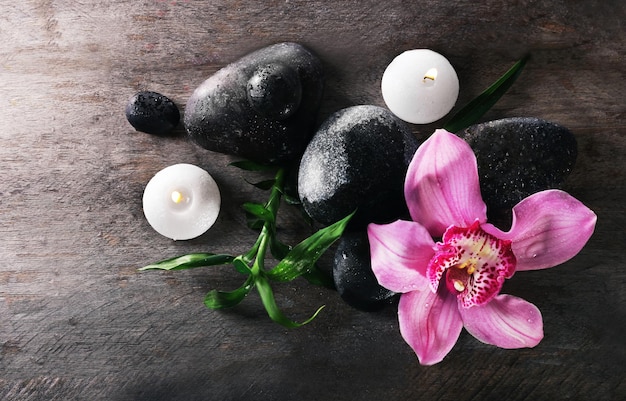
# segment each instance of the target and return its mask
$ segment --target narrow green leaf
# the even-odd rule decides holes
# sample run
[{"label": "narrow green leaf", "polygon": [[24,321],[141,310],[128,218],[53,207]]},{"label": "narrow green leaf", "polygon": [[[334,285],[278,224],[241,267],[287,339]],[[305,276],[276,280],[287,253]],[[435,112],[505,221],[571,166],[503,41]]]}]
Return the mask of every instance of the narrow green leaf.
[{"label": "narrow green leaf", "polygon": [[207,308],[214,309],[222,309],[232,307],[239,303],[247,296],[253,285],[254,281],[252,277],[249,277],[242,286],[235,290],[231,291],[223,291],[213,290],[207,293],[204,300],[204,303]]},{"label": "narrow green leaf", "polygon": [[230,263],[233,261],[234,257],[230,255],[207,253],[194,253],[180,256],[168,259],[145,266],[139,269],[140,271],[149,270],[181,270],[209,266],[221,265]]},{"label": "narrow green leaf", "polygon": [[263,304],[269,316],[274,322],[278,323],[287,328],[293,328],[300,327],[312,321],[320,312],[325,306],[322,306],[308,319],[301,323],[295,322],[286,317],[278,307],[276,303],[274,295],[268,280],[262,275],[256,277],[255,283]]},{"label": "narrow green leaf", "polygon": [[291,195],[284,193],[283,194],[283,198],[286,202],[287,204],[297,206],[302,205],[302,203],[300,199],[296,196]]},{"label": "narrow green leaf", "polygon": [[247,202],[243,204],[244,210],[249,213],[261,220],[268,222],[274,222],[275,218],[271,211],[264,206],[260,204]]},{"label": "narrow green leaf", "polygon": [[455,133],[475,123],[499,100],[501,96],[505,94],[522,72],[523,68],[529,59],[529,54],[514,64],[510,69],[488,88],[479,95],[460,110],[443,126],[447,131]]},{"label": "narrow green leaf", "polygon": [[321,270],[315,265],[313,265],[312,269],[301,276],[311,284],[324,287],[335,290],[336,288],[335,283],[331,275]]},{"label": "narrow green leaf", "polygon": [[263,220],[250,213],[246,212],[246,221],[247,227],[255,231],[261,231],[265,223]]},{"label": "narrow green leaf", "polygon": [[247,180],[245,181],[248,183],[259,189],[263,190],[267,190],[271,189],[274,185],[276,180],[272,179],[268,179],[270,180],[266,180],[254,183]]},{"label": "narrow green leaf", "polygon": [[278,281],[290,281],[312,270],[315,263],[319,258],[343,233],[349,221],[355,212],[341,220],[333,224],[318,231],[311,236],[307,238],[293,248],[284,259],[282,259],[276,267],[266,273],[270,279]]},{"label": "narrow green leaf", "polygon": [[270,238],[270,252],[276,259],[280,260],[286,257],[290,251],[291,247],[278,240],[273,234]]},{"label": "narrow green leaf", "polygon": [[272,171],[276,170],[276,166],[267,165],[251,161],[245,160],[237,161],[230,163],[230,165],[241,169],[247,171]]}]

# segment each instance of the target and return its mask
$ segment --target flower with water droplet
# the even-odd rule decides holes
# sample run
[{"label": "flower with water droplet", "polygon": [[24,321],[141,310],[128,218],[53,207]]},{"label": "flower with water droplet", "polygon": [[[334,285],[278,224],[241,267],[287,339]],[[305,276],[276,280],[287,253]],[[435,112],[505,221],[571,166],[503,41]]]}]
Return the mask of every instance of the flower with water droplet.
[{"label": "flower with water droplet", "polygon": [[[398,308],[401,335],[416,353],[422,365],[430,365],[440,362],[454,346],[463,328],[480,341],[504,348],[535,347],[543,337],[543,324],[540,312],[536,306],[520,298],[500,293],[503,283],[518,271],[544,269],[563,263],[577,254],[593,233],[597,217],[590,209],[568,194],[559,190],[548,190],[536,193],[523,200],[513,208],[513,221],[510,231],[504,232],[487,222],[486,207],[480,192],[476,159],[467,142],[444,130],[437,130],[417,151],[409,167],[405,182],[405,197],[413,221],[400,220],[384,225],[370,224],[368,228],[373,271],[381,285],[392,291],[402,293]],[[436,244],[433,238],[442,238]]]}]

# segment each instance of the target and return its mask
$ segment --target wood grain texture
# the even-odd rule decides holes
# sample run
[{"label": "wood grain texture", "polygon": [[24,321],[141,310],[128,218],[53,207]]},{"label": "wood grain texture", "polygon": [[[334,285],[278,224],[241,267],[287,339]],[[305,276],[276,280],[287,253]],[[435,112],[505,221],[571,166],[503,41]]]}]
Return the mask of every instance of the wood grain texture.
[{"label": "wood grain texture", "polygon": [[[0,0],[0,256],[0,398],[10,400],[404,400],[626,400],[625,344],[626,314],[626,176],[626,57],[626,5],[621,1],[546,0],[482,1],[310,1],[78,0]],[[383,69],[399,52],[425,46],[445,54],[457,70],[461,84],[460,107],[481,91],[528,51],[533,56],[519,81],[484,119],[533,115],[570,127],[579,141],[579,160],[565,188],[597,212],[599,219],[595,235],[578,257],[555,269],[517,274],[503,289],[537,304],[544,316],[545,338],[535,349],[505,350],[483,345],[465,333],[443,363],[423,368],[400,336],[393,307],[372,315],[349,308],[335,293],[297,281],[275,287],[277,299],[291,318],[305,318],[321,304],[328,305],[312,325],[289,331],[269,322],[255,293],[231,311],[207,311],[201,303],[207,290],[237,288],[242,277],[224,267],[172,273],[139,273],[136,268],[159,259],[196,251],[242,253],[254,242],[240,207],[244,201],[265,199],[263,194],[245,183],[240,171],[226,165],[233,159],[200,149],[186,141],[181,127],[173,138],[157,138],[133,131],[122,113],[128,98],[142,88],[167,94],[182,108],[195,87],[219,68],[256,48],[280,41],[297,41],[309,47],[324,61],[328,83],[319,120],[340,108],[358,104],[384,105],[378,88]],[[183,161],[207,168],[223,191],[223,209],[215,227],[197,240],[172,243],[152,230],[143,217],[141,197],[146,182],[161,168]],[[294,209],[281,208],[280,236],[293,244],[311,232]],[[413,127],[417,136],[426,137],[438,124]]]}]

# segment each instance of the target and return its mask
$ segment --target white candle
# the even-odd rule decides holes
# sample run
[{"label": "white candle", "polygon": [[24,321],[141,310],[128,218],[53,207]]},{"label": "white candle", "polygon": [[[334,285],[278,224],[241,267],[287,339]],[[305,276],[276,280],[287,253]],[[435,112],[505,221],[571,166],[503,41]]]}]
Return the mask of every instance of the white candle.
[{"label": "white candle", "polygon": [[389,110],[402,120],[416,124],[427,124],[438,120],[445,116],[454,106],[458,97],[459,89],[459,83],[457,75],[454,69],[447,59],[440,54],[427,49],[416,49],[407,51],[397,56],[389,65],[383,74],[381,86],[383,98]]},{"label": "white candle", "polygon": [[195,238],[207,231],[215,222],[219,213],[221,201],[220,192],[214,179],[204,170],[199,167],[189,164],[177,164],[165,168],[157,173],[147,184],[143,196],[143,207],[145,216],[150,225],[159,233],[174,240],[185,240]]}]

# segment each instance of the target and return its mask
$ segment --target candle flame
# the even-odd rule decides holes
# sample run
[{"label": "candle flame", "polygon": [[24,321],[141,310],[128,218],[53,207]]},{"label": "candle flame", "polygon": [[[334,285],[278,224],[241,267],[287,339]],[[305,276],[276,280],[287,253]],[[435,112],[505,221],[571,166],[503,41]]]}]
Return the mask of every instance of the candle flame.
[{"label": "candle flame", "polygon": [[437,73],[438,73],[436,68],[430,68],[426,73],[423,78],[423,82],[427,82],[425,81],[428,80],[435,81],[437,77]]},{"label": "candle flame", "polygon": [[177,204],[181,203],[184,199],[184,197],[182,193],[178,191],[173,191],[171,195],[171,198],[173,202]]}]

